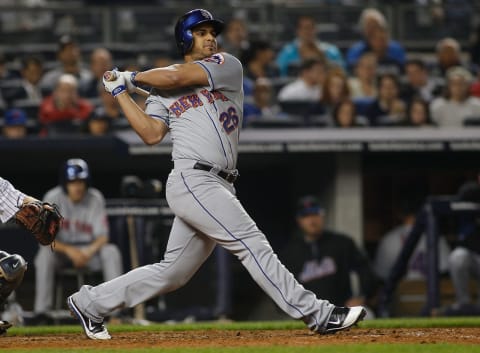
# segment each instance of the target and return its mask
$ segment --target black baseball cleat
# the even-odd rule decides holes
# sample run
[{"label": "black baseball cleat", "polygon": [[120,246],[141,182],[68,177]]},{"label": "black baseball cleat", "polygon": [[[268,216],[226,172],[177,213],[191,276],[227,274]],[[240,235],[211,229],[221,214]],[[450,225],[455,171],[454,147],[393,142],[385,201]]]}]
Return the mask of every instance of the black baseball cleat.
[{"label": "black baseball cleat", "polygon": [[71,295],[67,299],[67,303],[70,309],[72,316],[77,317],[80,322],[87,337],[94,340],[106,340],[111,339],[111,337],[103,323],[104,322],[98,323],[94,322],[81,312],[79,308],[75,304]]},{"label": "black baseball cleat", "polygon": [[1,320],[0,321],[0,336],[6,334],[8,328],[9,328],[13,325],[7,321]]},{"label": "black baseball cleat", "polygon": [[356,324],[364,318],[366,314],[366,310],[361,306],[357,306],[353,307],[335,307],[330,316],[327,324],[324,331],[321,333],[327,334],[332,333],[349,328]]}]

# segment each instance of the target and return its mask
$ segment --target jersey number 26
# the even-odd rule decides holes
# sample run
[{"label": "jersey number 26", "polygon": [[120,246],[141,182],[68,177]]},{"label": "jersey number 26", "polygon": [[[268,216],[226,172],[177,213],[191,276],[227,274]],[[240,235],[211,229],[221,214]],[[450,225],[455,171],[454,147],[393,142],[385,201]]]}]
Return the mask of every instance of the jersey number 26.
[{"label": "jersey number 26", "polygon": [[225,133],[229,134],[237,128],[239,123],[239,118],[235,109],[235,108],[231,107],[225,112],[221,113],[219,119],[222,124],[223,122],[223,126]]}]

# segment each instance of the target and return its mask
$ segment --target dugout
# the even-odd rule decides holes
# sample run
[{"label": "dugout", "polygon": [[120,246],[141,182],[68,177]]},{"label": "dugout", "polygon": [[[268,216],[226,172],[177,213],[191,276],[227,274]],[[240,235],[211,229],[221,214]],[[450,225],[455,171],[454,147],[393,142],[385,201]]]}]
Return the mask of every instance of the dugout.
[{"label": "dugout", "polygon": [[[324,202],[328,211],[328,226],[350,235],[372,255],[382,234],[394,224],[395,211],[404,190],[412,187],[427,195],[453,194],[464,181],[474,177],[478,167],[477,156],[480,141],[478,127],[441,134],[435,129],[415,130],[403,129],[387,130],[369,129],[341,131],[328,129],[250,130],[243,131],[239,160],[240,178],[236,184],[238,196],[245,207],[268,237],[275,249],[280,251],[295,229],[294,209],[297,196],[309,193],[317,194]],[[171,167],[169,141],[153,147],[144,146],[133,133],[124,132],[113,136],[98,138],[75,136],[61,136],[49,139],[30,137],[22,141],[0,140],[0,162],[9,168],[2,170],[2,177],[12,181],[19,188],[37,197],[42,197],[45,191],[57,184],[59,167],[66,158],[79,157],[88,161],[92,172],[92,183],[104,193],[107,199],[119,198],[122,176],[134,174],[143,179],[158,178],[164,183]],[[255,302],[264,295],[240,264],[232,259],[232,287],[233,319],[247,318]],[[210,306],[216,289],[207,263],[189,285],[179,291],[178,305],[193,301]],[[9,225],[2,227],[2,246],[8,251],[22,253],[31,264],[37,244],[27,234],[20,234]],[[34,272],[32,268],[27,272],[24,285],[19,289],[18,298],[27,311],[30,307]]]}]

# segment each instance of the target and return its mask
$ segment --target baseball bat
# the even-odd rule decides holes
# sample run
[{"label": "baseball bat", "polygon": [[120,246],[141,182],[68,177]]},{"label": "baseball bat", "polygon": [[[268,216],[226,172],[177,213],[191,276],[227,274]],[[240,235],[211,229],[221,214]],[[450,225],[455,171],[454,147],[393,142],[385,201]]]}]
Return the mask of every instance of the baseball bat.
[{"label": "baseball bat", "polygon": [[[136,233],[135,220],[133,215],[127,215],[128,234],[130,251],[131,265],[132,269],[139,267],[140,264],[139,261],[137,243],[136,237]],[[145,303],[140,303],[134,307],[134,319],[139,320],[145,320]]]},{"label": "baseball bat", "polygon": [[[106,71],[104,74],[104,77],[106,81],[113,81],[117,79],[117,72],[114,70],[110,71]],[[145,97],[147,97],[149,96],[149,92],[139,87],[135,87],[135,92]]]}]

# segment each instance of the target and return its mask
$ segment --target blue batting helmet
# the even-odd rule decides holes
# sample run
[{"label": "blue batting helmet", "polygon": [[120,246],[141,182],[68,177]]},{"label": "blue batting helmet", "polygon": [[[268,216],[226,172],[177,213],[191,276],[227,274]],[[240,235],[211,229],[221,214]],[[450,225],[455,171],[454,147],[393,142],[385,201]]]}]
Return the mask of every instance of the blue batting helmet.
[{"label": "blue batting helmet", "polygon": [[66,186],[67,182],[75,180],[85,180],[88,186],[90,182],[90,174],[89,167],[85,160],[77,158],[73,158],[75,159],[70,159],[66,161],[62,169],[61,176],[61,183],[64,190],[66,190]]},{"label": "blue batting helmet", "polygon": [[217,35],[221,33],[224,27],[224,22],[213,18],[212,14],[208,11],[203,9],[195,9],[188,12],[179,18],[175,26],[175,38],[177,46],[181,54],[184,55],[190,51],[193,45],[193,41],[192,28],[200,24],[205,23],[210,23],[213,25]]}]

